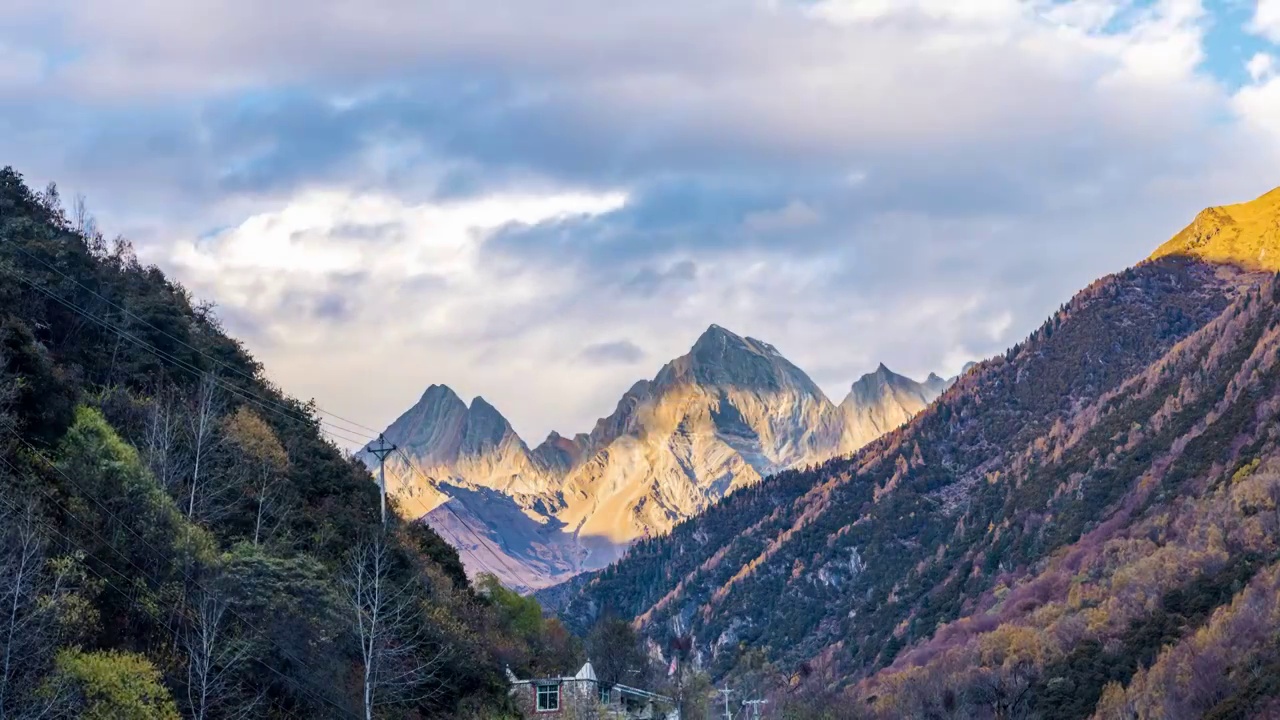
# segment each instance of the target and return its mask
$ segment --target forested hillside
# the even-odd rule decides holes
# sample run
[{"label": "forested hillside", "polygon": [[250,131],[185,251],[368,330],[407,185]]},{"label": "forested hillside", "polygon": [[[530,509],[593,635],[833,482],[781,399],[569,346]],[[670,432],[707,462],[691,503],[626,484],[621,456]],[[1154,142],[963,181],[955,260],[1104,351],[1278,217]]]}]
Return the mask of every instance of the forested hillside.
[{"label": "forested hillside", "polygon": [[[713,675],[771,685],[781,705],[843,707],[848,716],[909,717],[1248,717],[1267,712],[1280,689],[1272,678],[1280,655],[1277,621],[1280,479],[1275,430],[1280,408],[1280,284],[1269,274],[1174,253],[1098,281],[1071,300],[1028,340],[973,369],[908,427],[884,437],[854,457],[775,477],[736,495],[665,537],[638,544],[629,557],[586,582],[564,611],[572,625],[606,610],[630,617],[655,640],[688,632]],[[1280,226],[1274,207],[1265,230]]]},{"label": "forested hillside", "polygon": [[192,718],[498,718],[510,716],[503,665],[525,675],[559,672],[581,660],[577,644],[557,624],[532,617],[512,594],[478,593],[469,586],[455,551],[422,524],[380,523],[378,492],[367,471],[330,442],[315,407],[286,396],[264,379],[261,367],[220,328],[216,314],[154,268],[141,265],[125,240],[105,241],[78,204],[69,216],[53,187],[36,194],[9,168],[0,178],[0,525],[0,717]]}]

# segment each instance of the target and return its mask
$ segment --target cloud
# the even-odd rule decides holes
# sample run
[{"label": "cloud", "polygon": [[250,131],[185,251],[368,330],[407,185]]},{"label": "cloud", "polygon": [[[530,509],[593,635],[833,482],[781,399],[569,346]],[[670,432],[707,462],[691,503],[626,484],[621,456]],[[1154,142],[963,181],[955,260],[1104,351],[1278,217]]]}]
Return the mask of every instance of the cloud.
[{"label": "cloud", "polygon": [[[0,45],[26,54],[12,74],[23,89],[0,100],[0,148],[35,175],[86,193],[103,226],[122,230],[202,296],[215,299],[283,387],[369,425],[390,421],[432,381],[493,401],[527,438],[586,430],[634,381],[680,353],[712,322],[774,343],[835,396],[881,361],[912,375],[954,374],[962,362],[1003,351],[1091,279],[1139,260],[1206,205],[1248,199],[1280,182],[1280,89],[1273,67],[1256,58],[1239,88],[1209,74],[1208,28],[1218,21],[1198,0],[659,0],[603,6],[593,0],[373,0],[369,3],[229,0],[13,0]],[[1268,34],[1271,0],[1262,0],[1251,28]]]},{"label": "cloud", "polygon": [[1257,0],[1257,5],[1254,16],[1249,27],[1250,31],[1267,38],[1273,42],[1280,43],[1280,0]]},{"label": "cloud", "polygon": [[747,213],[743,221],[743,228],[749,232],[760,233],[770,233],[803,230],[820,222],[822,218],[818,212],[804,202],[798,201],[792,201],[785,206],[776,210],[770,210]]},{"label": "cloud", "polygon": [[582,350],[580,357],[589,363],[596,364],[611,364],[616,363],[634,365],[646,357],[644,351],[638,346],[628,340],[622,340],[592,344]]},{"label": "cloud", "polygon": [[[512,333],[536,331],[525,313],[557,294],[567,279],[550,271],[530,272],[480,258],[484,238],[500,229],[532,224],[547,226],[620,208],[627,198],[622,193],[563,193],[551,195],[497,196],[476,200],[412,205],[382,194],[343,195],[331,192],[303,196],[278,211],[258,214],[209,237],[181,239],[144,257],[169,268],[200,296],[217,298],[230,331],[249,335],[253,349],[264,358],[273,377],[303,396],[324,398],[326,407],[357,418],[392,413],[431,382],[449,382],[460,391],[536,400],[538,404],[518,408],[515,416],[527,426],[566,420],[553,413],[532,414],[535,408],[555,407],[561,390],[552,384],[532,386],[530,378],[546,374],[542,364],[564,363],[564,351],[548,346],[519,360],[509,354]],[[625,347],[601,341],[586,356],[597,361],[609,354],[617,361]],[[567,385],[578,368],[560,377]],[[378,383],[360,382],[360,377],[377,377]]]},{"label": "cloud", "polygon": [[1259,83],[1268,79],[1275,73],[1276,67],[1276,61],[1274,56],[1266,53],[1256,53],[1249,61],[1246,65],[1247,72],[1254,83]]}]

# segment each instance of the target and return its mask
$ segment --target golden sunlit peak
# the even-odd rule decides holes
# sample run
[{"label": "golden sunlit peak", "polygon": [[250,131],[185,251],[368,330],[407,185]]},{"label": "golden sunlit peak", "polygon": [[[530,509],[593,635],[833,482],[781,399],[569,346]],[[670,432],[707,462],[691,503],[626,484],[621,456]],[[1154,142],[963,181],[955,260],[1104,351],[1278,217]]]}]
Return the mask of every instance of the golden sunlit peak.
[{"label": "golden sunlit peak", "polygon": [[1236,265],[1251,270],[1280,271],[1280,187],[1253,201],[1239,204],[1209,208],[1201,212],[1189,226],[1154,252],[1151,259],[1174,255],[1193,256],[1210,262]]}]

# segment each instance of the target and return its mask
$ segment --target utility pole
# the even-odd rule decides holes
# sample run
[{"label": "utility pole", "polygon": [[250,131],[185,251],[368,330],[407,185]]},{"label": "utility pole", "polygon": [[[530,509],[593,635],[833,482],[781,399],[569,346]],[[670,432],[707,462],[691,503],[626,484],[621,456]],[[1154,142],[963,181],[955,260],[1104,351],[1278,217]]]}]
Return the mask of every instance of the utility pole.
[{"label": "utility pole", "polygon": [[375,448],[372,444],[366,448],[368,451],[379,459],[379,484],[381,500],[381,518],[384,528],[387,520],[386,511],[386,493],[385,470],[385,460],[388,455],[398,449],[397,446],[387,443],[383,434],[378,435],[378,447]]},{"label": "utility pole", "polygon": [[760,713],[760,706],[768,704],[768,700],[762,699],[754,699],[744,702],[744,705],[751,706],[752,712],[751,717],[755,720],[759,720],[761,716]]},{"label": "utility pole", "polygon": [[730,690],[727,686],[718,690],[718,693],[722,694],[724,700],[725,720],[732,720],[732,714],[729,706],[730,698],[734,691]]}]

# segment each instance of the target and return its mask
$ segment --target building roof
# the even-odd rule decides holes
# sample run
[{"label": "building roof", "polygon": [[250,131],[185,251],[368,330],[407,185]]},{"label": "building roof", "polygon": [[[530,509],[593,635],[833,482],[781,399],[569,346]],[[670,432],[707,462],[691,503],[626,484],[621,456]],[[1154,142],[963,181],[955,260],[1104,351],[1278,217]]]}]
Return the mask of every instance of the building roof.
[{"label": "building roof", "polygon": [[[592,665],[589,661],[572,677],[553,677],[526,679],[518,679],[508,671],[508,677],[512,685],[543,685],[582,682],[588,682],[602,684],[595,672]],[[641,689],[619,684],[609,686],[623,694],[626,694],[660,702],[671,703],[675,702],[669,697]]]}]

